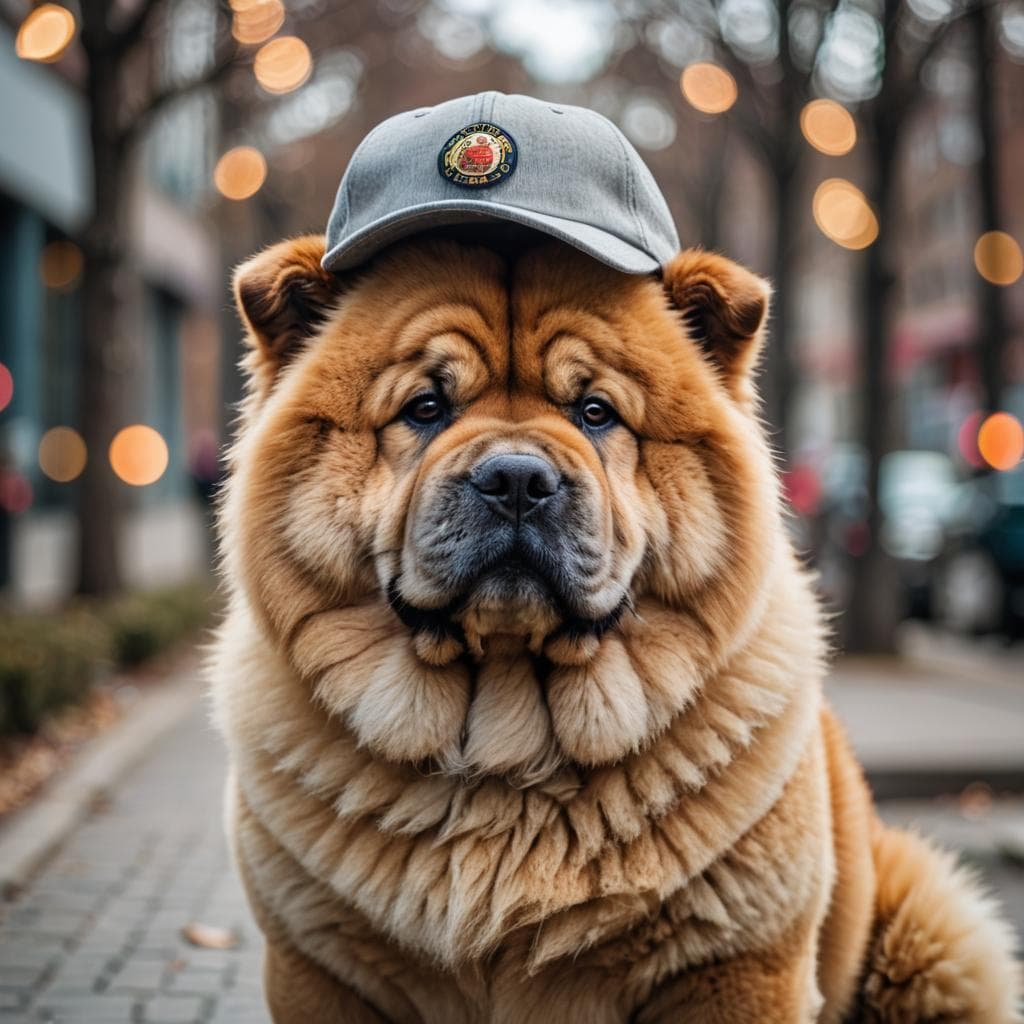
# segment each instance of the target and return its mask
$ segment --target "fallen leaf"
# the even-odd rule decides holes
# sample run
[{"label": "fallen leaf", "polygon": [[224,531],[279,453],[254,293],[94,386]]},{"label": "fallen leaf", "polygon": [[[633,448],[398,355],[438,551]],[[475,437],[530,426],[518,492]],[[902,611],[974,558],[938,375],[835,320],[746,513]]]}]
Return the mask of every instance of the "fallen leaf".
[{"label": "fallen leaf", "polygon": [[962,816],[971,820],[978,820],[989,815],[993,807],[994,799],[991,787],[983,782],[974,782],[965,787],[959,798],[959,805]]},{"label": "fallen leaf", "polygon": [[182,929],[182,937],[194,946],[211,949],[232,949],[238,944],[238,936],[232,929],[196,922],[192,922]]}]

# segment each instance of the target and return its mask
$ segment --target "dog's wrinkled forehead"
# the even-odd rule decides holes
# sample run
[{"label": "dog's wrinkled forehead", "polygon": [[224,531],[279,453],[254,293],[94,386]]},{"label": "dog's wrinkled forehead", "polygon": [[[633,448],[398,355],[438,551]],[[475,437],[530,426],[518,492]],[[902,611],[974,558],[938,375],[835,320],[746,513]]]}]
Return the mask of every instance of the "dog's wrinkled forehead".
[{"label": "dog's wrinkled forehead", "polygon": [[[397,244],[358,272],[340,277],[320,267],[324,239],[312,236],[272,246],[240,267],[235,276],[236,301],[248,331],[249,411],[255,410],[289,377],[288,389],[301,396],[304,415],[354,429],[375,429],[400,409],[395,404],[410,387],[437,384],[458,390],[462,406],[488,393],[565,404],[589,386],[605,387],[627,426],[652,439],[675,440],[700,434],[708,419],[708,395],[752,406],[751,370],[757,358],[768,293],[765,283],[729,260],[697,250],[684,251],[658,274],[628,276],[555,241],[498,251],[452,239],[427,237]],[[517,404],[516,417],[530,411]]]},{"label": "dog's wrinkled forehead", "polygon": [[670,308],[659,280],[622,275],[560,245],[539,247],[512,261],[488,250],[447,243],[406,246],[382,258],[341,295],[336,307],[314,325],[320,332],[306,357],[318,367],[302,384],[307,401],[336,407],[332,418],[368,427],[386,422],[418,391],[438,388],[457,409],[519,422],[577,401],[586,390],[599,391],[631,429],[653,436],[700,432],[701,402],[686,403],[684,391],[705,392],[715,376],[696,346],[681,345],[679,312]]}]

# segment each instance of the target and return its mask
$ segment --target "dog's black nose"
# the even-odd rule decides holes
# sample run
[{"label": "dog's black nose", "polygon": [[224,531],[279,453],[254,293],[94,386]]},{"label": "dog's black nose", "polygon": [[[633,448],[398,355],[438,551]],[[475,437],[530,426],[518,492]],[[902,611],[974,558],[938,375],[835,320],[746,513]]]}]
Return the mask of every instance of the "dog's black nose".
[{"label": "dog's black nose", "polygon": [[470,473],[470,482],[480,497],[495,513],[512,522],[519,523],[558,492],[561,479],[555,467],[539,456],[527,454],[506,454],[488,457]]}]

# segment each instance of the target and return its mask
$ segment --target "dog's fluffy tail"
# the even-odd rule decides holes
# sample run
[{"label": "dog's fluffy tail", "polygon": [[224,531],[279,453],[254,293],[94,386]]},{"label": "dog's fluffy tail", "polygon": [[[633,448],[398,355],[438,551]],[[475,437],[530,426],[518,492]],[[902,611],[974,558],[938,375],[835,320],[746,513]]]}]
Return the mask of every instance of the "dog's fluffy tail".
[{"label": "dog's fluffy tail", "polygon": [[1021,1021],[1022,972],[1015,958],[1015,935],[971,869],[957,865],[955,856],[940,850],[915,834],[879,825],[872,840],[877,880],[875,928],[868,952],[859,1019],[867,1024],[1016,1024]]}]

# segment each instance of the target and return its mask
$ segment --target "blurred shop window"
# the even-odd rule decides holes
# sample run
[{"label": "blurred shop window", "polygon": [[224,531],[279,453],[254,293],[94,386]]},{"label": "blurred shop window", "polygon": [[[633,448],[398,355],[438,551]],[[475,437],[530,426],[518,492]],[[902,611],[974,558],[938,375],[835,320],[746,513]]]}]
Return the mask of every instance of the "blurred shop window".
[{"label": "blurred shop window", "polygon": [[[195,206],[203,196],[212,170],[216,128],[216,103],[212,95],[200,93],[179,98],[158,114],[147,136],[145,147],[144,164],[147,179],[182,205]],[[205,0],[177,0],[171,7],[161,50],[157,56],[161,86],[168,87],[194,80],[210,70],[215,59],[216,7]]]},{"label": "blurred shop window", "polygon": [[196,208],[204,196],[212,173],[216,119],[216,104],[212,96],[194,95],[180,98],[159,115],[147,137],[144,149],[144,166],[147,180],[180,205]]},{"label": "blurred shop window", "polygon": [[212,69],[215,57],[214,50],[217,26],[216,6],[205,0],[177,0],[170,7],[165,42],[161,53],[163,85],[181,84],[195,80]]},{"label": "blurred shop window", "polygon": [[74,501],[75,483],[85,465],[85,448],[78,433],[77,384],[79,349],[78,309],[83,260],[80,247],[49,225],[38,212],[21,203],[0,197],[0,359],[6,384],[0,415],[0,531],[0,563],[0,588],[9,576],[10,514],[69,509]]},{"label": "blurred shop window", "polygon": [[36,477],[36,448],[41,433],[44,362],[42,345],[45,295],[39,274],[40,256],[46,243],[47,227],[42,217],[27,206],[0,196],[0,362],[6,367],[11,388],[0,416],[0,462],[8,473],[15,473],[29,485]]},{"label": "blurred shop window", "polygon": [[147,347],[145,375],[147,382],[144,407],[140,411],[140,420],[155,429],[165,441],[169,450],[169,461],[166,470],[158,480],[143,489],[143,500],[159,502],[181,497],[189,491],[184,457],[184,435],[182,408],[182,362],[181,335],[186,307],[179,299],[163,289],[151,287],[147,289],[146,310],[150,343]]},{"label": "blurred shop window", "polygon": [[942,451],[947,446],[950,429],[950,424],[947,413],[948,400],[947,367],[945,361],[927,361],[914,367],[904,393],[905,407],[906,441],[909,448],[914,449]]}]

